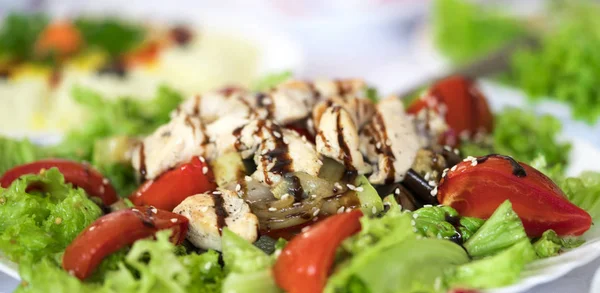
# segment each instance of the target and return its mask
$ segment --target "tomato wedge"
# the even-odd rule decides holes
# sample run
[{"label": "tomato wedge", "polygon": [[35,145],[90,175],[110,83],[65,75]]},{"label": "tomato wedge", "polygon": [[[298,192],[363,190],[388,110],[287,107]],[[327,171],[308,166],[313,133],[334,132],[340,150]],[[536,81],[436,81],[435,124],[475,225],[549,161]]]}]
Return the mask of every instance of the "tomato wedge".
[{"label": "tomato wedge", "polygon": [[361,210],[355,210],[351,212],[334,215],[313,226],[307,231],[292,239],[283,250],[277,260],[273,269],[276,282],[279,287],[290,293],[313,292],[322,292],[334,260],[336,250],[342,241],[360,231],[361,225],[359,220],[362,215]]},{"label": "tomato wedge", "polygon": [[0,179],[0,185],[5,188],[21,176],[27,174],[37,174],[44,170],[55,167],[65,176],[65,181],[83,189],[91,196],[100,198],[104,205],[110,205],[116,202],[118,198],[116,191],[107,178],[103,177],[101,173],[92,168],[88,163],[80,163],[68,160],[60,159],[45,159],[15,167],[7,171]]},{"label": "tomato wedge", "polygon": [[424,109],[429,109],[435,111],[444,115],[446,121],[451,129],[458,134],[467,134],[471,136],[480,131],[485,131],[490,134],[493,129],[493,116],[487,102],[486,98],[477,87],[474,81],[465,77],[459,76],[452,76],[436,82],[420,99],[411,104],[407,112],[415,115]]},{"label": "tomato wedge", "polygon": [[80,33],[74,25],[68,22],[60,21],[48,25],[42,32],[38,38],[35,45],[36,52],[40,55],[43,56],[54,53],[60,56],[72,54],[81,48],[83,41]]},{"label": "tomato wedge", "polygon": [[539,171],[525,164],[517,162],[509,157],[497,155],[490,155],[483,157],[468,159],[458,164],[455,169],[448,172],[446,177],[442,179],[438,187],[437,198],[441,204],[451,206],[464,216],[483,218],[489,218],[498,206],[507,199],[511,201],[513,208],[521,219],[529,237],[540,237],[547,229],[553,229],[559,236],[574,235],[580,235],[590,228],[592,220],[588,213],[570,202],[557,185]]},{"label": "tomato wedge", "polygon": [[137,189],[129,198],[134,205],[151,205],[161,209],[171,211],[180,203],[189,196],[214,190],[216,186],[213,173],[206,162],[198,157],[194,157],[190,162],[182,165],[164,173],[154,180],[148,180]]},{"label": "tomato wedge", "polygon": [[158,230],[172,229],[174,234],[170,237],[172,242],[178,244],[185,240],[189,222],[186,217],[173,213],[146,206],[117,211],[106,215],[98,219],[78,235],[76,239],[66,248],[63,258],[62,265],[65,270],[82,280],[90,276],[103,259],[110,254],[141,239],[153,236]]}]

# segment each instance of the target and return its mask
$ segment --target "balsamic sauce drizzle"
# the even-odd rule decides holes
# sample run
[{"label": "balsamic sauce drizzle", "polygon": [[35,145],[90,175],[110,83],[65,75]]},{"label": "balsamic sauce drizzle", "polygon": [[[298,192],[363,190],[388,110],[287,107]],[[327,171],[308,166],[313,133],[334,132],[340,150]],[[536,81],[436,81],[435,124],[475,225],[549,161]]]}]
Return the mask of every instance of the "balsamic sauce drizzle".
[{"label": "balsamic sauce drizzle", "polygon": [[144,144],[142,141],[140,144],[139,158],[140,164],[140,168],[139,172],[140,176],[140,180],[143,182],[146,181],[147,169],[146,171],[145,155]]},{"label": "balsamic sauce drizzle", "polygon": [[336,128],[338,144],[342,151],[340,155],[340,159],[342,159],[346,170],[342,179],[345,182],[353,182],[358,174],[357,170],[355,168],[352,164],[352,155],[349,147],[344,139],[343,132],[343,128],[341,124],[341,115],[340,113],[341,107],[337,106],[333,110],[337,112],[336,121]]},{"label": "balsamic sauce drizzle", "polygon": [[226,228],[226,224],[225,220],[229,215],[224,206],[224,201],[221,193],[219,192],[214,192],[210,194],[212,198],[214,203],[215,213],[217,217],[217,227],[219,231],[219,234],[222,234],[222,231],[225,226]]},{"label": "balsamic sauce drizzle", "polygon": [[460,228],[461,226],[460,221],[461,217],[459,216],[453,216],[446,213],[445,217],[445,221],[451,224],[455,229],[456,233],[448,239],[460,245],[462,245],[464,240]]},{"label": "balsamic sauce drizzle", "polygon": [[498,158],[506,160],[511,164],[512,168],[512,174],[520,178],[528,176],[524,168],[515,160],[512,157],[503,155],[495,154],[490,154],[485,156],[477,158],[477,163],[483,163],[487,161],[490,157]]},{"label": "balsamic sauce drizzle", "polygon": [[290,180],[291,184],[290,188],[288,190],[290,194],[294,197],[294,201],[297,202],[301,202],[304,198],[304,191],[299,178],[296,176],[290,176]]}]

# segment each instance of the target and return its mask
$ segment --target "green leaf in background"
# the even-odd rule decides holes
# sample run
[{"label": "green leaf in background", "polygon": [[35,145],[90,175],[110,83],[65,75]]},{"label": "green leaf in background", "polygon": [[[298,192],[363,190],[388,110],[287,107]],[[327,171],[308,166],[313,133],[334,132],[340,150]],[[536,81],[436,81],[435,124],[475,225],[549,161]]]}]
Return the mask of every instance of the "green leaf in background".
[{"label": "green leaf in background", "polygon": [[519,21],[504,14],[496,7],[486,8],[467,0],[435,0],[433,11],[433,30],[435,43],[442,53],[454,63],[464,63],[484,55],[525,34],[525,28]]},{"label": "green leaf in background", "polygon": [[74,23],[81,33],[85,43],[88,47],[95,48],[107,52],[112,58],[117,57],[133,49],[143,41],[145,34],[145,30],[141,25],[129,23],[124,21],[112,18],[93,19],[89,18],[77,18]]},{"label": "green leaf in background", "polygon": [[524,239],[528,239],[521,221],[517,214],[513,211],[511,202],[507,200],[499,206],[490,217],[464,245],[464,247],[471,257],[478,258],[492,255],[507,248]]},{"label": "green leaf in background", "polygon": [[540,165],[540,156],[543,156],[545,161],[544,165],[547,170],[551,170],[553,175],[561,174],[564,172],[564,168],[568,163],[569,154],[571,149],[571,144],[567,142],[561,142],[558,138],[562,126],[559,120],[549,115],[537,115],[534,113],[526,110],[515,108],[507,108],[495,115],[495,124],[494,131],[492,135],[492,143],[488,145],[465,141],[461,146],[461,153],[464,155],[479,156],[491,153],[497,153],[510,156],[524,163],[531,164],[537,159]]},{"label": "green leaf in background", "polygon": [[25,138],[21,140],[8,138],[0,136],[0,175],[15,166],[35,161],[46,156],[46,151],[41,147],[35,145]]},{"label": "green leaf in background", "polygon": [[284,72],[269,74],[263,77],[257,81],[251,86],[252,90],[258,92],[267,91],[288,80],[293,76],[291,71],[284,71]]},{"label": "green leaf in background", "polygon": [[591,172],[584,172],[578,177],[568,178],[563,181],[559,185],[570,201],[574,204],[588,212],[594,221],[600,220],[600,172]]},{"label": "green leaf in background", "polygon": [[30,14],[12,13],[7,15],[3,23],[0,27],[0,62],[4,59],[20,61],[30,59],[34,54],[34,45],[39,35],[48,23],[48,18],[41,14]]}]

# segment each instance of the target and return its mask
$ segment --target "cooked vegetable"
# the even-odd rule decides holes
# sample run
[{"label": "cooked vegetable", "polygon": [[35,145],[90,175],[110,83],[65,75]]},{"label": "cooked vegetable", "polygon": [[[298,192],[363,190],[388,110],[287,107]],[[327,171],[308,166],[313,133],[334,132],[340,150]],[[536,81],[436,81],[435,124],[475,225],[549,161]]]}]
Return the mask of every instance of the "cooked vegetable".
[{"label": "cooked vegetable", "polygon": [[51,256],[62,251],[81,231],[102,214],[101,210],[94,202],[89,199],[83,189],[76,189],[66,182],[62,174],[55,168],[51,168],[40,174],[28,174],[15,181],[5,189],[0,188],[0,240],[0,248],[12,261],[36,261],[45,256]]},{"label": "cooked vegetable", "polygon": [[[559,236],[572,235],[580,235],[590,228],[592,219],[588,213],[570,202],[558,186],[542,173],[523,163],[518,163],[509,157],[492,155],[478,158],[469,158],[457,165],[454,171],[450,170],[446,177],[442,179],[437,189],[437,197],[440,203],[450,206],[457,210],[461,215],[475,217],[484,219],[490,217],[496,208],[507,199],[511,201],[514,211],[518,214],[522,221],[528,236],[533,237],[540,237],[546,230],[553,229]],[[544,203],[544,208],[539,208],[539,202]]]},{"label": "cooked vegetable", "polygon": [[90,276],[103,259],[110,254],[138,240],[152,236],[159,230],[172,229],[171,241],[178,244],[184,240],[188,229],[188,219],[183,216],[151,207],[139,207],[122,210],[108,214],[95,221],[78,235],[76,239],[66,248],[62,262],[62,267],[71,274],[82,280]]},{"label": "cooked vegetable", "polygon": [[[434,111],[441,114],[454,134],[471,138],[476,134],[480,132],[491,133],[494,127],[494,123],[492,114],[486,99],[472,80],[461,76],[452,76],[437,82],[419,99],[412,103],[407,110],[408,113],[417,114],[421,111]],[[456,145],[456,137],[442,137],[442,144]]]},{"label": "cooked vegetable", "polygon": [[491,216],[475,233],[464,245],[470,256],[478,258],[492,255],[504,249],[509,247],[522,240],[527,238],[523,225],[517,214],[512,209],[511,201],[505,200],[494,212]]},{"label": "cooked vegetable", "polygon": [[[88,164],[59,159],[48,159],[36,161],[28,164],[18,166],[5,172],[0,179],[0,186],[7,187],[20,177],[26,174],[39,174],[51,168],[57,168],[64,176],[66,182],[82,188],[91,196],[99,198],[105,206],[109,206],[118,200],[116,192],[108,180],[102,176],[102,174],[95,170]],[[35,188],[43,189],[46,186],[35,186]]]},{"label": "cooked vegetable", "polygon": [[330,270],[334,260],[336,250],[343,240],[359,231],[361,227],[359,220],[363,213],[356,210],[351,212],[332,216],[313,226],[307,231],[290,241],[282,251],[274,267],[274,273],[276,282],[281,288],[290,293],[309,292],[319,292],[323,290]]},{"label": "cooked vegetable", "polygon": [[147,181],[140,186],[129,198],[134,205],[151,205],[164,210],[171,211],[185,199],[189,196],[206,192],[216,189],[212,172],[208,165],[204,160],[194,156],[190,162],[179,166],[162,174],[156,179]]},{"label": "cooked vegetable", "polygon": [[374,215],[378,214],[383,211],[383,203],[381,198],[375,189],[364,175],[359,175],[355,180],[354,185],[356,189],[356,193],[360,202],[361,209],[365,215]]},{"label": "cooked vegetable", "polygon": [[451,287],[484,289],[501,287],[515,283],[518,280],[525,265],[536,258],[536,256],[531,244],[528,239],[522,239],[509,248],[502,251],[495,255],[458,266],[447,278],[447,281]]},{"label": "cooked vegetable", "polygon": [[246,173],[244,163],[239,153],[233,151],[218,156],[217,158],[210,163],[211,168],[214,174],[215,180],[218,186],[222,187],[229,183],[234,182],[238,180],[243,179]]},{"label": "cooked vegetable", "polygon": [[83,44],[80,33],[71,23],[64,21],[57,21],[46,26],[39,36],[35,44],[35,51],[40,56],[49,56],[53,54],[59,57],[64,57],[78,51]]}]

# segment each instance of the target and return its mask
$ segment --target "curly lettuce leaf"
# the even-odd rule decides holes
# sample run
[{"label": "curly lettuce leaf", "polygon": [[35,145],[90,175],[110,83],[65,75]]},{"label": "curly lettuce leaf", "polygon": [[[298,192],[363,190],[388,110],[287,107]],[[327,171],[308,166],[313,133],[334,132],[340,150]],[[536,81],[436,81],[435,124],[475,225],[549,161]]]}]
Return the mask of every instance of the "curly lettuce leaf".
[{"label": "curly lettuce leaf", "polygon": [[536,254],[531,244],[528,239],[521,239],[511,246],[495,255],[461,265],[446,276],[446,281],[450,287],[461,288],[486,289],[500,287],[512,284],[518,280],[523,269],[526,264],[536,259]]},{"label": "curly lettuce leaf", "polygon": [[177,249],[169,240],[170,231],[161,231],[156,234],[156,239],[138,240],[123,259],[123,253],[116,254],[111,264],[107,265],[111,268],[105,272],[104,282],[83,282],[64,271],[58,266],[56,261],[46,258],[29,268],[21,268],[21,275],[24,281],[16,292],[47,292],[48,288],[52,288],[52,292],[60,293],[79,292],[108,293],[129,293],[192,292],[213,293],[220,292],[223,272],[218,262],[219,256],[215,251],[209,251],[202,254],[195,253],[180,255],[176,253]]},{"label": "curly lettuce leaf", "polygon": [[[479,156],[491,153],[498,153],[511,156],[517,160],[525,163],[530,164],[541,156],[545,158],[545,165],[548,170],[552,170],[553,174],[564,173],[564,168],[568,163],[568,158],[571,148],[571,144],[567,142],[562,142],[557,138],[562,128],[560,121],[551,115],[541,115],[539,116],[532,112],[526,110],[515,108],[508,108],[495,115],[495,127],[492,137],[492,144],[483,144],[465,141],[461,146],[461,153],[464,155]],[[527,136],[527,140],[522,138]]]},{"label": "curly lettuce leaf", "polygon": [[524,239],[528,239],[521,221],[517,214],[513,211],[511,202],[507,200],[494,211],[491,216],[464,245],[464,247],[471,257],[478,258],[493,255],[507,248]]},{"label": "curly lettuce leaf", "polygon": [[[64,182],[64,177],[55,167],[36,175],[25,175],[15,181],[6,189],[0,188],[0,217],[4,220],[0,221],[0,249],[12,260],[18,262],[22,260],[36,261],[45,256],[61,252],[82,230],[102,215],[102,211],[94,202],[90,200],[82,189],[76,189]],[[26,191],[27,187],[33,185],[41,187],[43,191]]]},{"label": "curly lettuce leaf", "polygon": [[4,173],[15,166],[31,162],[44,157],[46,154],[45,150],[41,147],[35,145],[26,139],[20,140],[3,137],[0,136],[0,176]]},{"label": "curly lettuce leaf", "polygon": [[457,211],[448,206],[431,206],[429,207],[424,207],[412,213],[415,223],[415,227],[422,236],[430,238],[441,238],[449,240],[460,239],[462,241],[466,241],[482,226],[485,221],[481,219],[469,217],[460,217]]},{"label": "curly lettuce leaf", "polygon": [[560,238],[554,230],[548,230],[543,233],[543,235],[533,243],[533,247],[536,253],[539,258],[545,258],[553,256],[558,255],[561,250],[565,248],[574,248],[578,247],[584,243],[585,241],[581,239],[571,238]]},{"label": "curly lettuce leaf", "polygon": [[594,221],[598,221],[600,218],[600,172],[584,172],[578,177],[568,178],[563,181],[559,185],[569,200],[574,204],[588,212]]}]

